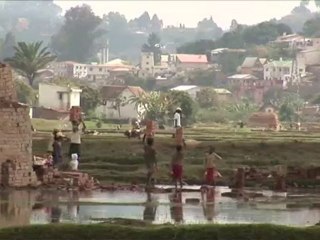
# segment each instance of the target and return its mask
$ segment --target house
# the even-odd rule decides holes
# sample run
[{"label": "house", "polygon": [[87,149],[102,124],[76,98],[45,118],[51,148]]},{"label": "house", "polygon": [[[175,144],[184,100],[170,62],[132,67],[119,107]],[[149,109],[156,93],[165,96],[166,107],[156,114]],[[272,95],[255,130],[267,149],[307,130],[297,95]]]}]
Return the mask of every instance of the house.
[{"label": "house", "polygon": [[[141,78],[145,78],[161,76],[169,71],[168,65],[169,64],[165,62],[160,60],[160,65],[156,65],[154,61],[154,54],[151,52],[142,52],[141,54],[140,65],[140,69],[138,75]],[[163,60],[164,60],[163,56],[162,59]]]},{"label": "house", "polygon": [[107,66],[104,64],[89,64],[91,65],[87,65],[87,77],[89,81],[91,81],[106,80],[109,76],[109,74]]},{"label": "house", "polygon": [[130,119],[139,118],[144,111],[143,107],[136,106],[136,104],[129,101],[131,97],[138,96],[146,93],[141,87],[133,86],[126,86],[110,85],[102,87],[100,91],[103,102],[103,104],[97,107],[96,112],[98,116],[102,116],[107,119]]},{"label": "house", "polygon": [[62,111],[69,111],[69,109],[73,106],[80,106],[80,97],[82,90],[78,88],[71,87],[67,87],[55,85],[53,84],[39,83],[39,95],[38,106],[41,107]]},{"label": "house", "polygon": [[87,76],[87,68],[86,64],[83,64],[71,61],[66,61],[62,62],[54,62],[50,64],[50,68],[54,71],[55,76],[61,77],[80,78],[86,78]]},{"label": "house", "polygon": [[221,88],[213,88],[213,90],[216,94],[218,99],[218,101],[223,102],[229,102],[232,98],[232,94],[229,90]]},{"label": "house", "polygon": [[265,59],[260,59],[257,57],[246,57],[243,62],[241,66],[241,74],[250,74],[257,77],[257,78],[262,79],[263,77],[263,63],[266,63],[267,60]]},{"label": "house", "polygon": [[282,60],[282,58],[281,57],[279,61],[273,61],[268,63],[264,65],[264,80],[266,80],[270,81],[275,80],[285,82],[289,82],[293,80],[292,77],[293,71],[292,73],[293,65],[293,61],[291,60]]},{"label": "house", "polygon": [[318,65],[320,64],[320,49],[312,49],[308,50],[304,50],[296,53],[296,61],[299,74],[304,74],[306,70],[305,68],[309,66],[313,66]]},{"label": "house", "polygon": [[283,33],[283,35],[277,37],[276,40],[270,42],[269,44],[273,46],[277,46],[287,48],[295,48],[300,45],[303,45],[305,42],[305,37],[298,34],[289,34]]},{"label": "house", "polygon": [[194,85],[181,85],[170,89],[170,91],[179,91],[186,92],[195,100],[197,96],[197,94],[201,89],[201,87]]},{"label": "house", "polygon": [[208,60],[206,55],[205,55],[185,54],[174,54],[176,55],[172,55],[174,61],[177,69],[179,71],[191,70],[198,69],[206,69],[209,67]]}]

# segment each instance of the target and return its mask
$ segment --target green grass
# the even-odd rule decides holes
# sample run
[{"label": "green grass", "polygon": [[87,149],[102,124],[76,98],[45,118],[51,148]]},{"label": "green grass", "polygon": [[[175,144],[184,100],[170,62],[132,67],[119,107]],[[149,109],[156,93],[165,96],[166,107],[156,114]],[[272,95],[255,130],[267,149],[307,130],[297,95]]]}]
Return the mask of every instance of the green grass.
[{"label": "green grass", "polygon": [[147,225],[134,221],[127,221],[124,223],[128,226],[123,226],[112,224],[80,225],[48,225],[23,227],[4,229],[0,230],[0,239],[13,240],[103,240],[148,240],[152,239],[161,240],[251,240],[320,240],[320,227],[304,228],[295,228],[282,226],[266,225],[199,225],[177,226],[170,225],[154,226]]},{"label": "green grass", "polygon": [[[320,134],[315,134],[299,132],[256,132],[244,131],[236,132],[229,130],[217,130],[213,128],[208,128],[194,129],[190,128],[185,131],[188,146],[185,155],[185,179],[187,183],[202,183],[204,170],[203,165],[204,154],[209,145],[214,145],[217,152],[225,159],[217,163],[218,168],[224,177],[218,182],[225,184],[229,182],[235,168],[243,166],[256,167],[263,170],[271,170],[275,165],[282,164],[290,166],[320,166],[320,150],[319,146],[320,138]],[[143,146],[140,140],[125,138],[122,133],[114,133],[116,132],[98,136],[84,136],[82,146],[82,156],[80,162],[80,169],[86,171],[103,182],[140,183],[144,183],[146,171],[143,156]],[[171,157],[174,152],[174,141],[169,134],[169,131],[161,131],[156,135],[155,146],[157,152],[159,164],[159,171],[156,176],[159,182],[164,183],[169,183],[171,179],[169,175],[170,170],[169,165]],[[35,154],[43,154],[46,150],[50,135],[48,134],[35,134],[33,142],[33,150]],[[64,152],[68,153],[68,143],[64,144]],[[268,181],[267,186],[271,185]],[[251,185],[256,183],[247,183]]]},{"label": "green grass", "polygon": [[[62,121],[64,120],[50,120],[33,118],[32,121],[33,127],[38,131],[43,131],[48,132],[46,131],[51,131],[55,128],[65,130],[71,130],[71,125],[69,121],[68,120]],[[88,129],[97,129],[96,122],[94,121],[85,121],[85,123]],[[108,124],[102,123],[101,129],[116,129],[117,124]],[[124,128],[128,127],[128,125],[123,125]]]}]

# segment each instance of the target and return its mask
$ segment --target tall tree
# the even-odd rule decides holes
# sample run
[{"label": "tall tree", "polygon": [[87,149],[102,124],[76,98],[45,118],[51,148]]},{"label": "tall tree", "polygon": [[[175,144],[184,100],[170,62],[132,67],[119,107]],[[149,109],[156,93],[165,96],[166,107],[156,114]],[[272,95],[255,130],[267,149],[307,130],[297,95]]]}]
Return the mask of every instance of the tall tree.
[{"label": "tall tree", "polygon": [[90,6],[86,5],[74,7],[67,11],[65,15],[65,23],[57,34],[52,37],[52,48],[56,51],[59,60],[72,60],[80,62],[85,62],[95,56],[98,50],[97,44],[95,40],[102,36],[105,32],[102,28],[98,29],[102,21],[102,19],[94,14]]},{"label": "tall tree", "polygon": [[18,45],[14,47],[15,53],[13,57],[5,59],[6,63],[7,62],[23,76],[27,78],[31,86],[33,85],[34,81],[38,74],[38,70],[45,68],[49,63],[53,61],[56,57],[49,52],[47,47],[42,47],[42,42],[28,43],[22,42],[18,42]]},{"label": "tall tree", "polygon": [[15,52],[14,47],[16,44],[16,42],[14,34],[12,32],[8,32],[5,37],[4,44],[3,42],[2,50],[0,55],[0,59],[3,59],[13,57]]},{"label": "tall tree", "polygon": [[161,46],[160,42],[161,42],[160,38],[157,34],[153,33],[151,34],[150,34],[148,38],[147,43],[142,46],[142,51],[145,52],[152,52],[154,55],[154,64],[159,64],[161,60]]}]

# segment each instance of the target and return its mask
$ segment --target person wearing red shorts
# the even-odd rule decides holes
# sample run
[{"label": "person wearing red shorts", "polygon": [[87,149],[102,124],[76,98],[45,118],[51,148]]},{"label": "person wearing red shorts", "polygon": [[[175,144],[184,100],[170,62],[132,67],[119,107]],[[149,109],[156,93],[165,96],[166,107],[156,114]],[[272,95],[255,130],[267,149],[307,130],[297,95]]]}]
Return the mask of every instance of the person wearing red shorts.
[{"label": "person wearing red shorts", "polygon": [[215,185],[215,178],[220,175],[216,168],[215,163],[218,160],[222,160],[222,159],[216,152],[215,154],[215,149],[212,145],[209,149],[209,151],[206,155],[205,160],[205,181],[207,185]]},{"label": "person wearing red shorts", "polygon": [[176,151],[172,158],[171,164],[172,176],[175,183],[175,188],[177,189],[178,182],[180,183],[180,187],[182,190],[182,182],[183,168],[183,164],[184,156],[182,151],[182,147],[183,146],[180,145],[176,146]]}]

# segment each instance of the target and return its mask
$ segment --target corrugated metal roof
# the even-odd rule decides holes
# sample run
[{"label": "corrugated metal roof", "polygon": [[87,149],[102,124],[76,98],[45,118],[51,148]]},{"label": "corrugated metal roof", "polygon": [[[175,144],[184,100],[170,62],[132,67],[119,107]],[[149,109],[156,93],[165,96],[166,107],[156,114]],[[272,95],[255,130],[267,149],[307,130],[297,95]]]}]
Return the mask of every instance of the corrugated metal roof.
[{"label": "corrugated metal roof", "polygon": [[214,88],[213,90],[218,94],[231,94],[231,92],[229,90],[221,88]]},{"label": "corrugated metal roof", "polygon": [[258,78],[250,74],[237,74],[230,76],[227,78],[232,79],[251,79],[258,80]]},{"label": "corrugated metal roof", "polygon": [[241,66],[242,67],[250,68],[255,66],[256,62],[259,60],[257,57],[246,57]]},{"label": "corrugated metal roof", "polygon": [[178,60],[182,63],[208,63],[207,56],[205,55],[186,54],[177,54],[176,56]]},{"label": "corrugated metal roof", "polygon": [[199,87],[195,85],[181,85],[176,87],[175,87],[169,90],[176,91],[186,91]]}]

